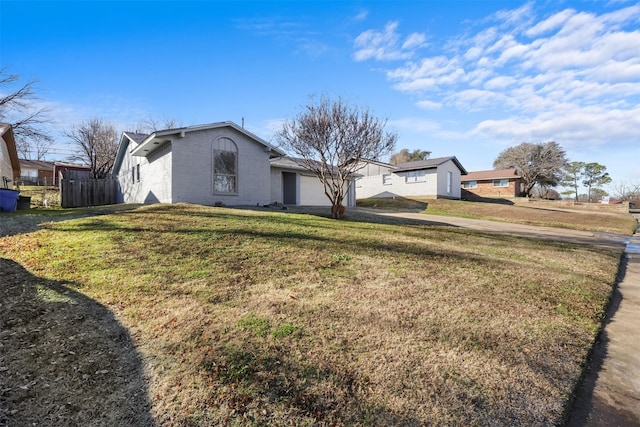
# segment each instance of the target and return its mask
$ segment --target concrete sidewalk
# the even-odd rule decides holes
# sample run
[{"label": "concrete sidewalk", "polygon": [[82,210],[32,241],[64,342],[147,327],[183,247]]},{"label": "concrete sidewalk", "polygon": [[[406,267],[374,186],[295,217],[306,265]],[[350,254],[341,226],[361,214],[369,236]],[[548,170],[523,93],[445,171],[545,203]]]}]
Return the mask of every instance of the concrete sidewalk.
[{"label": "concrete sidewalk", "polygon": [[615,291],[603,330],[595,346],[590,365],[587,370],[582,386],[578,391],[567,425],[571,427],[588,426],[640,426],[640,234],[636,233],[627,245],[625,256],[621,267],[618,285]]}]

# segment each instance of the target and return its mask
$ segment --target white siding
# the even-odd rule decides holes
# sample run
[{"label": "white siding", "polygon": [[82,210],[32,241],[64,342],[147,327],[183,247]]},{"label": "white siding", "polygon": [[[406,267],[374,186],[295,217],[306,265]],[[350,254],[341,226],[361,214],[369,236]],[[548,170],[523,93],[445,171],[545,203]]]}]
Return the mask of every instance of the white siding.
[{"label": "white siding", "polygon": [[[393,172],[377,164],[372,168],[363,168],[358,172],[364,175],[356,180],[355,190],[357,199],[380,197],[390,197],[395,196],[408,197],[415,196],[452,198],[459,199],[461,195],[460,185],[461,175],[460,171],[452,160],[448,160],[437,167],[422,170],[425,175],[422,182],[408,182],[407,176],[411,171]],[[447,172],[452,172],[451,192],[447,192]],[[366,174],[380,171],[380,175],[366,175]],[[392,175],[385,181],[384,176],[388,174]]]},{"label": "white siding", "polygon": [[0,137],[0,187],[2,184],[2,177],[6,177],[13,181],[14,177],[13,174],[13,170],[10,159],[9,155],[9,151],[6,143],[4,139]]},{"label": "white siding", "polygon": [[[450,160],[438,166],[438,195],[442,197],[453,198],[457,199],[461,198],[461,175],[460,171],[453,161]],[[451,172],[452,174],[451,192],[447,192],[447,172]]]}]

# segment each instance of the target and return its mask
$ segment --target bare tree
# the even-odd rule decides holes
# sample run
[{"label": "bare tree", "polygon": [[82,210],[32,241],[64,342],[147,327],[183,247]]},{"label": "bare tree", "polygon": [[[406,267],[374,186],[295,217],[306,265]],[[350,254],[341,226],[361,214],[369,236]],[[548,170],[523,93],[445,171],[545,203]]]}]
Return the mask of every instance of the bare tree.
[{"label": "bare tree", "polygon": [[344,209],[342,205],[349,180],[353,178],[355,172],[361,168],[360,159],[376,159],[394,149],[397,138],[396,134],[384,132],[386,121],[373,117],[367,108],[350,105],[341,98],[331,100],[323,96],[315,104],[313,98],[295,118],[285,121],[280,132],[276,135],[276,139],[285,150],[300,158],[305,167],[319,179],[332,206],[331,210],[333,218],[340,218]]},{"label": "bare tree", "polygon": [[390,157],[389,163],[395,165],[409,162],[425,160],[431,155],[431,151],[416,149],[410,152],[409,150],[405,148],[396,153],[392,154]]},{"label": "bare tree", "polygon": [[640,200],[640,183],[634,182],[619,181],[612,184],[612,189],[615,197],[623,201]]},{"label": "bare tree", "polygon": [[108,176],[116,157],[118,145],[117,132],[114,126],[109,123],[104,123],[100,118],[94,118],[75,127],[70,131],[66,131],[65,135],[71,140],[74,147],[75,154],[68,158],[72,161],[79,161],[88,164],[91,168],[91,177],[98,179],[104,178]]},{"label": "bare tree", "polygon": [[140,129],[137,129],[141,132],[152,133],[159,130],[174,129],[181,126],[175,118],[158,120],[152,117],[147,118],[149,119],[143,121],[140,125]]},{"label": "bare tree", "polygon": [[559,183],[562,171],[567,162],[565,155],[565,151],[555,142],[548,142],[543,144],[523,143],[517,146],[508,148],[500,153],[493,165],[495,169],[502,169],[515,168],[517,174],[521,176],[525,188],[524,191],[529,198],[534,187],[539,183],[543,183],[546,188],[555,186]]},{"label": "bare tree", "polygon": [[[42,160],[48,152],[53,140],[47,128],[51,121],[48,109],[35,106],[37,99],[36,95],[35,80],[30,80],[23,84],[19,83],[20,75],[7,73],[6,68],[0,68],[0,121],[12,123],[18,152],[22,158],[29,159]],[[5,86],[7,90],[5,95]]]}]

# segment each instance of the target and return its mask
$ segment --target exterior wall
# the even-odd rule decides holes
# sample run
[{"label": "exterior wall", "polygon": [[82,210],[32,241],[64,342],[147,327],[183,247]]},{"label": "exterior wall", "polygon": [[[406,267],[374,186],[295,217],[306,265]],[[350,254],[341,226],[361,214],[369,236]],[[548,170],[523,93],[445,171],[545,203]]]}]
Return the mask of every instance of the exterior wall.
[{"label": "exterior wall", "polygon": [[[450,160],[438,166],[437,171],[438,176],[437,181],[437,195],[444,198],[461,199],[461,176],[460,171],[453,161]],[[451,184],[449,187],[448,178],[448,172],[451,172]]]},{"label": "exterior wall", "polygon": [[[269,159],[269,154],[262,145],[229,127],[190,132],[183,138],[174,137],[172,144],[172,159],[173,165],[171,202],[176,203],[183,202],[210,205],[220,202],[230,206],[237,205],[247,205],[266,204],[270,203],[271,189],[271,175]],[[220,137],[227,137],[234,141],[237,147],[237,193],[232,195],[224,194],[213,194],[213,142]]]},{"label": "exterior wall", "polygon": [[[14,180],[12,164],[9,155],[9,151],[6,143],[4,139],[0,136],[0,188],[4,188],[3,186],[2,177],[6,177],[12,181]],[[13,186],[9,183],[9,187]]]},{"label": "exterior wall", "polygon": [[[124,158],[118,176],[118,180],[120,188],[120,193],[118,202],[125,203],[171,203],[171,168],[172,148],[171,144],[167,144],[147,157],[131,156],[130,152],[137,145],[130,141],[130,145]],[[138,164],[140,172],[139,177],[137,173]],[[134,179],[133,170],[135,170],[136,174]]]},{"label": "exterior wall", "polygon": [[406,182],[407,176],[407,172],[399,172],[391,174],[390,183],[386,184],[383,183],[383,175],[361,177],[356,180],[355,187],[355,192],[358,199],[364,198],[401,196],[405,197],[412,196],[431,196],[436,197],[438,189],[438,176],[435,169],[425,170],[425,182]]},{"label": "exterior wall", "polygon": [[464,188],[471,196],[488,197],[515,197],[519,195],[520,191],[520,181],[517,179],[509,179],[508,187],[493,187],[493,179],[488,180],[478,180],[476,188]]},{"label": "exterior wall", "polygon": [[271,168],[270,176],[271,186],[271,200],[270,198],[271,203],[277,202],[278,203],[283,204],[283,188],[282,175],[283,169]]}]

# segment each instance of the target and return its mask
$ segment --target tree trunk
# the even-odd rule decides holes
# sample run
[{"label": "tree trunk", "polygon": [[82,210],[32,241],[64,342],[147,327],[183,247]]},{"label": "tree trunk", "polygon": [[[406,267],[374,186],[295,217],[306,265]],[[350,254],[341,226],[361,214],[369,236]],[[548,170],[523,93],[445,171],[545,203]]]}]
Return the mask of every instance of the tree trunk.
[{"label": "tree trunk", "polygon": [[337,204],[333,204],[331,208],[332,218],[335,219],[339,219],[343,217],[345,211],[345,207],[340,203],[338,202]]}]

